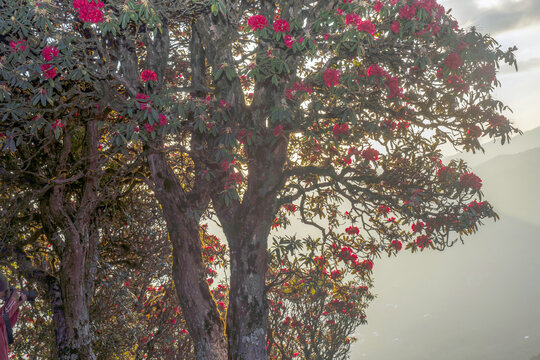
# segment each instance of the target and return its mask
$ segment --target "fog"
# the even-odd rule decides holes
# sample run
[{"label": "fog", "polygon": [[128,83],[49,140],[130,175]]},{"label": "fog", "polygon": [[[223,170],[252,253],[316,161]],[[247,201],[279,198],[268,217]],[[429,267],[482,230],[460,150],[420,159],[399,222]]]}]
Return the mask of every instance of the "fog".
[{"label": "fog", "polygon": [[384,258],[375,262],[373,291],[378,296],[367,310],[368,325],[360,327],[355,334],[358,340],[352,347],[351,359],[451,360],[527,360],[540,353],[540,214],[540,192],[538,188],[540,172],[540,129],[534,129],[507,146],[496,149],[491,145],[487,146],[492,155],[469,160],[476,164],[473,170],[484,179],[483,191],[501,217],[499,221],[486,223],[478,233],[467,238],[464,244],[457,244],[444,252],[428,251],[418,254],[403,253],[396,258]]}]

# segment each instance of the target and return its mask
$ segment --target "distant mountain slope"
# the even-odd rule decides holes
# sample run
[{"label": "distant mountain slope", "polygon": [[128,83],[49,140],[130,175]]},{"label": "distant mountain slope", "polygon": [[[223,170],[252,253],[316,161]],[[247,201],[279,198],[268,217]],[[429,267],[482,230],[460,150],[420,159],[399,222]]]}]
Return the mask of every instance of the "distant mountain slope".
[{"label": "distant mountain slope", "polygon": [[465,160],[471,167],[477,166],[481,163],[488,161],[498,156],[506,154],[515,154],[536,148],[540,148],[540,127],[524,132],[523,135],[517,135],[513,137],[510,143],[501,146],[500,141],[494,142],[488,142],[483,145],[485,153],[480,152],[475,154],[469,153],[461,153],[453,155],[445,159],[445,161],[452,159],[456,159],[460,158]]},{"label": "distant mountain slope", "polygon": [[495,207],[502,219],[496,222],[487,221],[477,233],[465,239],[465,244],[458,244],[444,252],[426,251],[420,254],[401,253],[397,258],[381,258],[374,261],[374,293],[378,296],[367,310],[368,325],[360,327],[356,333],[358,340],[352,347],[351,360],[510,360],[526,360],[540,353],[540,187],[540,141],[535,143],[534,139],[540,139],[540,128],[525,135],[522,142],[516,140],[508,147],[517,153],[492,157],[474,167],[473,171],[483,178],[485,196]]},{"label": "distant mountain slope", "polygon": [[540,183],[540,147],[535,149],[512,155],[505,155],[499,156],[477,166],[474,170],[484,181],[483,191],[488,199],[495,207],[497,212],[510,215],[525,221],[540,225],[540,191],[539,187]]},{"label": "distant mountain slope", "polygon": [[357,341],[352,348],[351,360],[510,360],[527,360],[540,352],[540,283],[538,279],[540,272],[540,262],[537,257],[540,252],[540,227],[505,215],[499,222],[487,224],[476,234],[466,239],[465,244],[458,244],[442,253],[433,251],[420,254],[403,253],[396,258],[384,258],[376,260],[374,269],[375,283],[373,290],[377,297],[367,310],[368,325],[359,327],[356,332]]}]

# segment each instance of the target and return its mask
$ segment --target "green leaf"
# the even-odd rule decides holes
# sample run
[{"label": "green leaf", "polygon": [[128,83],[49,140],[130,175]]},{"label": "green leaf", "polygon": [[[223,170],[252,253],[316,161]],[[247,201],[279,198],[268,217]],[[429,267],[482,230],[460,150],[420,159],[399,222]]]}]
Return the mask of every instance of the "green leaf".
[{"label": "green leaf", "polygon": [[223,68],[221,68],[217,70],[214,74],[214,81],[218,80],[221,76],[223,72]]}]

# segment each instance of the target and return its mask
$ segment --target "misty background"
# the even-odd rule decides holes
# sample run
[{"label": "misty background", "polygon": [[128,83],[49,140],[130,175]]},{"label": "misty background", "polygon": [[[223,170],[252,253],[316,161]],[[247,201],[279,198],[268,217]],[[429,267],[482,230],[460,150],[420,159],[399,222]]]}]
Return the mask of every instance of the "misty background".
[{"label": "misty background", "polygon": [[450,360],[527,360],[540,353],[540,233],[540,192],[538,188],[540,172],[540,127],[517,137],[509,145],[487,144],[485,155],[462,154],[458,157],[467,159],[484,183],[482,190],[501,217],[499,221],[485,223],[476,234],[467,237],[464,244],[459,243],[442,252],[430,250],[414,254],[404,252],[395,257],[377,259],[374,268],[374,286],[371,291],[378,296],[367,309],[368,325],[362,326],[355,333],[357,341],[352,347],[351,359]]},{"label": "misty background", "polygon": [[483,192],[501,217],[499,221],[485,223],[476,234],[467,237],[464,244],[457,244],[444,252],[430,251],[413,254],[403,252],[397,257],[378,259],[375,263],[373,293],[378,296],[367,309],[368,324],[357,329],[355,335],[358,341],[352,345],[351,360],[531,360],[540,360],[540,116],[540,40],[540,0],[438,0],[446,9],[450,9],[462,27],[476,26],[478,31],[491,34],[501,45],[502,49],[516,45],[519,71],[503,65],[498,77],[503,86],[495,91],[495,96],[511,107],[514,112],[505,114],[525,133],[504,145],[489,143],[485,145],[486,154],[460,154],[446,158],[445,162],[452,158],[463,158],[483,180]]}]

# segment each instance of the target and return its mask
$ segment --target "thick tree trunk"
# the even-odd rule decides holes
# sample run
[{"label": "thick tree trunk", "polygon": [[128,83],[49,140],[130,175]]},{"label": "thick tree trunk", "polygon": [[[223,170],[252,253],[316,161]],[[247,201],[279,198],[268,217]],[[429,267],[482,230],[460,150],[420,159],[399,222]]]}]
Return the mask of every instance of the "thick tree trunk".
[{"label": "thick tree trunk", "polygon": [[229,294],[229,307],[227,315],[227,328],[229,360],[266,360],[267,305],[265,287],[265,278],[267,267],[267,240],[275,213],[277,209],[276,198],[279,191],[287,147],[287,141],[281,138],[270,152],[263,146],[250,153],[248,187],[241,204],[226,207],[218,197],[212,199],[230,247],[231,269],[231,286]]},{"label": "thick tree trunk", "polygon": [[[52,309],[57,311],[55,315],[58,352],[58,360],[92,360],[97,359],[92,349],[90,327],[89,308],[94,291],[94,282],[97,259],[97,250],[99,239],[98,231],[92,225],[93,212],[96,208],[98,201],[97,193],[99,185],[98,140],[99,140],[98,119],[88,120],[85,136],[85,172],[80,202],[76,208],[72,205],[72,195],[67,185],[60,183],[54,186],[48,196],[44,198],[41,204],[41,214],[44,227],[60,256],[59,285],[62,293],[59,297],[57,286],[51,286],[51,299],[54,303]],[[64,172],[67,167],[67,160],[71,152],[71,139],[69,128],[66,126],[62,152],[59,158],[57,171],[61,180],[65,176]],[[62,307],[62,313],[58,312],[58,306]]]},{"label": "thick tree trunk", "polygon": [[231,248],[231,284],[229,296],[229,306],[227,320],[227,331],[229,346],[229,359],[240,360],[258,360],[267,359],[266,346],[267,312],[265,288],[265,276],[267,265],[266,255],[267,235],[254,233],[241,241],[245,246]]},{"label": "thick tree trunk", "polygon": [[153,179],[156,186],[154,190],[157,198],[161,205],[167,225],[168,231],[173,248],[173,277],[176,290],[187,326],[194,343],[196,358],[200,360],[223,360],[227,358],[227,345],[224,333],[224,325],[206,280],[206,272],[202,257],[202,248],[199,233],[199,225],[195,215],[196,209],[205,209],[209,201],[204,196],[199,194],[194,199],[187,199],[174,173],[167,163],[165,156],[161,153],[153,153],[147,156]]},{"label": "thick tree trunk", "polygon": [[[96,359],[92,349],[90,329],[89,309],[89,305],[87,293],[85,267],[86,269],[87,252],[80,246],[76,246],[67,249],[60,273],[60,281],[62,289],[62,296],[64,305],[65,323],[65,336],[62,348],[59,351],[59,360],[92,360]],[[79,236],[75,236],[69,241],[75,243],[81,242]]]}]

